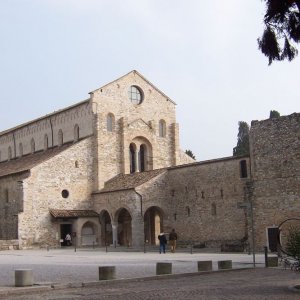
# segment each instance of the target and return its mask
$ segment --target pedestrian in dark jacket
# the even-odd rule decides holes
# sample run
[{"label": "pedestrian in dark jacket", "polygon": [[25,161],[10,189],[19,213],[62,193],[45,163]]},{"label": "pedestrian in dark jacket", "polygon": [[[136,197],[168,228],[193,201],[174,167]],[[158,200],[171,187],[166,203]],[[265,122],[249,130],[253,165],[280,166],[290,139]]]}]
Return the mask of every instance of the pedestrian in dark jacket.
[{"label": "pedestrian in dark jacket", "polygon": [[159,243],[159,253],[166,253],[165,250],[166,252],[166,247],[167,241],[166,237],[164,233],[160,233],[158,237]]}]

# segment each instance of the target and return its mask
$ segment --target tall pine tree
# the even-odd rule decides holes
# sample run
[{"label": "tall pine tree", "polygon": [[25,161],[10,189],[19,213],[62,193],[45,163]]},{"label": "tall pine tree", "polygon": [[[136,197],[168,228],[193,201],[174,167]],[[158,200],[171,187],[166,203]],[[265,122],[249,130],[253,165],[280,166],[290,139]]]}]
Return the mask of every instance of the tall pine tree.
[{"label": "tall pine tree", "polygon": [[250,129],[248,124],[246,123],[248,122],[240,121],[239,124],[239,128],[238,137],[237,146],[233,148],[233,156],[248,155],[249,155],[249,135]]}]

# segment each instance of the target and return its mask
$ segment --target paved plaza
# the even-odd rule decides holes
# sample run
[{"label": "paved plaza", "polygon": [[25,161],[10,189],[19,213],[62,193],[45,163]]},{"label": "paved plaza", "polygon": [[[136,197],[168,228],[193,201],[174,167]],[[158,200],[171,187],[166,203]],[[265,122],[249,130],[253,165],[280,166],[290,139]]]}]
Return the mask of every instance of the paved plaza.
[{"label": "paved plaza", "polygon": [[[252,267],[252,255],[244,254],[200,253],[193,253],[185,252],[160,254],[156,252],[105,252],[105,249],[77,249],[76,253],[74,249],[32,250],[0,251],[0,258],[1,271],[0,276],[0,299],[126,299],[255,299],[300,299],[300,293],[291,292],[288,287],[300,283],[300,274],[289,270],[264,268],[264,254],[256,255],[256,269],[247,269]],[[213,260],[213,269],[217,271],[217,260],[232,260],[234,269],[243,268],[241,270],[214,272],[201,274],[197,272],[197,261],[206,260]],[[14,273],[16,269],[33,269],[35,287],[27,288],[14,288]],[[116,266],[116,274],[117,280],[108,282],[98,282],[98,266]],[[156,262],[172,262],[174,275],[156,277]]]}]

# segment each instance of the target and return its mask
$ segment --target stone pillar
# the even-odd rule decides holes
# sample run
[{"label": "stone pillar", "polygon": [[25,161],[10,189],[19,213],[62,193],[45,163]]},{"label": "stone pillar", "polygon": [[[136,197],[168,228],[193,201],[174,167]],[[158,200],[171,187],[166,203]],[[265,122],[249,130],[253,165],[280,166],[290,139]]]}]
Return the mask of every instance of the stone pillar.
[{"label": "stone pillar", "polygon": [[118,245],[118,223],[116,222],[112,222],[112,238],[114,247],[116,245]]},{"label": "stone pillar", "polygon": [[[144,223],[142,218],[141,215],[138,215],[134,214],[132,218],[132,246],[135,247],[143,247],[144,243]],[[140,201],[139,199],[136,200]]]},{"label": "stone pillar", "polygon": [[99,268],[99,280],[112,280],[116,278],[115,273],[115,266],[102,266],[100,267]]},{"label": "stone pillar", "polygon": [[170,263],[158,262],[156,265],[156,275],[161,275],[172,274],[172,263]]},{"label": "stone pillar", "polygon": [[15,286],[17,287],[32,286],[33,284],[33,273],[31,269],[18,269],[20,270],[15,270]]},{"label": "stone pillar", "polygon": [[212,261],[198,261],[198,272],[203,271],[212,271]]},{"label": "stone pillar", "polygon": [[218,268],[219,270],[224,269],[232,269],[232,260],[225,260],[223,261],[218,261]]}]

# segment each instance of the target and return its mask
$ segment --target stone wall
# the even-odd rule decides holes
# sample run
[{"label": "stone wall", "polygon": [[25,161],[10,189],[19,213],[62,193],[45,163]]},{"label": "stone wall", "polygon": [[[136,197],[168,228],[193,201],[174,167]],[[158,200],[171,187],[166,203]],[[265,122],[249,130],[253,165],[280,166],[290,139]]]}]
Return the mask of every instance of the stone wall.
[{"label": "stone wall", "polygon": [[[97,115],[95,133],[97,140],[98,154],[97,156],[99,169],[98,172],[99,180],[98,189],[103,187],[104,182],[121,172],[130,174],[129,145],[137,139],[148,146],[147,165],[148,169],[155,169],[175,165],[180,163],[179,158],[178,126],[176,123],[175,108],[175,104],[165,95],[134,71],[107,85],[91,93],[91,97],[93,102],[94,111]],[[138,105],[134,105],[130,100],[128,96],[128,89],[133,85],[139,87],[143,93],[144,99],[142,103]],[[166,127],[166,135],[163,137],[159,136],[159,120],[164,120]],[[107,128],[107,117],[110,113],[114,119],[114,124],[112,132],[109,132]]]},{"label": "stone wall", "polygon": [[268,227],[278,226],[283,221],[288,218],[300,216],[300,118],[300,114],[292,114],[292,115],[261,121],[253,121],[251,125],[250,138],[251,154],[251,163],[253,186],[253,196],[252,198],[254,210],[255,231],[256,245],[260,251],[268,242],[266,231]]},{"label": "stone wall", "polygon": [[24,206],[23,183],[22,185],[24,179],[28,178],[29,174],[28,172],[23,172],[25,173],[0,178],[0,240],[9,240],[18,239],[18,214],[22,212]]},{"label": "stone wall", "polygon": [[[76,140],[75,135],[75,126],[78,126],[79,134],[79,139],[92,135],[93,131],[92,126],[92,120],[93,120],[91,103],[88,100],[81,103],[41,118],[0,133],[0,161],[11,159],[34,152],[59,145],[59,132],[61,129],[63,143],[65,143]],[[32,151],[33,145],[34,143],[34,151]]]},{"label": "stone wall", "polygon": [[192,164],[181,167],[174,167],[168,171],[168,177],[166,189],[168,192],[167,202],[168,206],[166,210],[172,221],[172,226],[178,231],[181,241],[187,241],[191,240],[195,243],[204,243],[213,245],[229,240],[239,240],[248,235],[247,220],[244,209],[238,208],[238,203],[245,202],[245,186],[251,177],[241,178],[240,165],[241,160],[246,160],[249,171],[249,159],[245,157],[243,158],[228,158]]},{"label": "stone wall", "polygon": [[[73,145],[69,148],[52,158],[31,169],[31,176],[23,181],[23,189],[25,201],[23,213],[19,213],[19,235],[20,247],[24,248],[36,245],[57,245],[60,237],[59,226],[52,223],[49,209],[91,209],[91,203],[90,199],[93,186],[93,157],[91,154],[93,147],[93,138],[88,138]],[[68,192],[68,196],[64,197],[62,193],[63,189]]]}]

